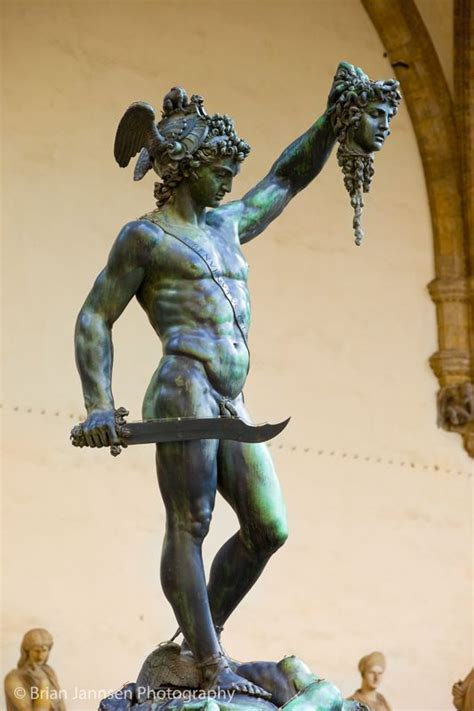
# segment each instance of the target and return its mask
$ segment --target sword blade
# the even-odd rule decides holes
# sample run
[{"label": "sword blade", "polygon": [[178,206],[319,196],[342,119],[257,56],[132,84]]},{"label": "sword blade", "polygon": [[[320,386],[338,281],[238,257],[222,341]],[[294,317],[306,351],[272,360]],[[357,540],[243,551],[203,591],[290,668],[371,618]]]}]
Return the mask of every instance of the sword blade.
[{"label": "sword blade", "polygon": [[168,418],[138,422],[127,422],[119,436],[126,445],[183,441],[206,439],[230,440],[253,443],[268,441],[280,433],[286,426],[290,419],[274,424],[251,425],[236,417],[200,418]]}]

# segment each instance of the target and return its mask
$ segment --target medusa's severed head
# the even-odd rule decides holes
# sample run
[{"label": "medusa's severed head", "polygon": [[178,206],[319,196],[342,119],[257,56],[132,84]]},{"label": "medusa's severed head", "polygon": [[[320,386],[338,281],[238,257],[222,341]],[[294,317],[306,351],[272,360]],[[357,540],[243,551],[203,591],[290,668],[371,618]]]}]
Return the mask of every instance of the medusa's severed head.
[{"label": "medusa's severed head", "polygon": [[156,125],[155,110],[146,102],[136,102],[129,107],[120,121],[116,134],[114,150],[115,158],[121,167],[127,166],[131,158],[140,151],[133,178],[139,181],[152,167],[163,181],[155,184],[155,195],[159,209],[173,198],[173,193],[182,181],[190,177],[196,178],[196,171],[202,166],[209,165],[219,158],[230,158],[237,162],[242,162],[250,151],[249,145],[238,137],[235,131],[232,119],[226,115],[216,114],[210,117],[204,110],[202,97],[194,94],[189,101],[186,91],[176,86],[164,97],[161,121]]},{"label": "medusa's severed head", "polygon": [[396,113],[401,100],[398,81],[391,79],[383,81],[372,81],[360,69],[341,61],[336,74],[334,82],[338,96],[330,110],[332,124],[339,146],[337,154],[338,162],[343,172],[345,186],[350,195],[354,213],[353,225],[356,244],[360,245],[363,235],[360,222],[363,206],[362,193],[369,191],[371,180],[374,173],[373,162],[373,152],[380,150],[390,132],[390,121]]}]

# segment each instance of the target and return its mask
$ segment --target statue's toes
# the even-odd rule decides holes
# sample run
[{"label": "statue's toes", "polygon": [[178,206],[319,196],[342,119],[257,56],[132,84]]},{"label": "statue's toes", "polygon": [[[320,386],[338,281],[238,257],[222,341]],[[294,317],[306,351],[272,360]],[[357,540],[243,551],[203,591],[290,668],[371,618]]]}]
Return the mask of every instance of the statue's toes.
[{"label": "statue's toes", "polygon": [[251,685],[247,687],[247,693],[251,695],[267,699],[271,699],[271,694],[262,688],[255,685]]}]

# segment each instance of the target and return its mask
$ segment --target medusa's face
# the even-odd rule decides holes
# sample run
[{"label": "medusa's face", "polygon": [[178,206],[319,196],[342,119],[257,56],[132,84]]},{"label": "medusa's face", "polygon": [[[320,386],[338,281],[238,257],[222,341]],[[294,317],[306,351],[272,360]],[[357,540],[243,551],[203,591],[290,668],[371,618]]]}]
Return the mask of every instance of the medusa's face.
[{"label": "medusa's face", "polygon": [[381,149],[387,137],[390,133],[390,121],[393,115],[393,108],[388,103],[379,101],[380,102],[369,102],[363,111],[358,128],[354,131],[353,138],[354,142],[366,152],[371,153]]}]

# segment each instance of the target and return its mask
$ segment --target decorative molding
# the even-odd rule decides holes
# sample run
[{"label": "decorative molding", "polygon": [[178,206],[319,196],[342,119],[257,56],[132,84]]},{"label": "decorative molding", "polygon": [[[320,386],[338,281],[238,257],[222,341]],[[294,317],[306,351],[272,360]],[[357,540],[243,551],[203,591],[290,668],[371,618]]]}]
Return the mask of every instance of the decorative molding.
[{"label": "decorative molding", "polygon": [[427,288],[434,303],[437,304],[443,302],[460,302],[464,303],[468,301],[470,295],[469,282],[466,278],[459,278],[457,279],[435,279],[429,283]]},{"label": "decorative molding", "polygon": [[474,252],[473,223],[474,187],[473,183],[474,49],[474,12],[472,0],[454,0],[454,45],[455,96],[453,101],[437,54],[414,0],[361,0],[383,43],[402,90],[415,132],[424,170],[432,222],[435,278],[427,287],[436,306],[439,349],[429,360],[440,385],[437,401],[439,427],[462,434],[467,453],[474,458],[474,409],[471,401],[474,378]]},{"label": "decorative molding", "polygon": [[430,358],[429,362],[432,369],[442,386],[455,383],[463,383],[468,382],[470,371],[470,358],[469,354],[463,351],[452,349],[443,349],[445,350],[435,352]]}]

